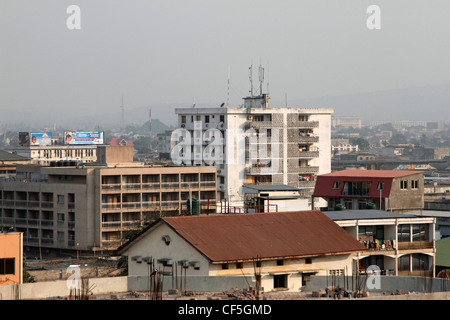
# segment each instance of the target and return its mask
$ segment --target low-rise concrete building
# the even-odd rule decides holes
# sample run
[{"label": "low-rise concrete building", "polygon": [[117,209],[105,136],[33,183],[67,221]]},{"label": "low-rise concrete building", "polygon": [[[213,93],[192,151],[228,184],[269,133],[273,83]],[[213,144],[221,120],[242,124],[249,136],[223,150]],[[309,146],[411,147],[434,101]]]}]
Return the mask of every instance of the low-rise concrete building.
[{"label": "low-rise concrete building", "polygon": [[199,201],[199,213],[214,213],[216,206],[216,167],[154,167],[132,162],[132,146],[121,147],[101,146],[99,150],[99,159],[103,162],[93,164],[50,167],[43,167],[32,165],[18,167],[16,178],[0,181],[0,223],[7,225],[24,234],[24,244],[27,249],[39,249],[44,254],[50,251],[71,251],[78,250],[88,252],[113,250],[123,243],[130,232],[138,229],[162,216],[188,214],[187,202],[191,197]]},{"label": "low-rise concrete building", "polygon": [[10,232],[4,231],[2,226],[0,226],[0,285],[7,284],[21,284],[23,281],[23,237],[22,233],[18,232]]},{"label": "low-rise concrete building", "polygon": [[354,258],[358,260],[359,272],[364,273],[369,266],[379,266],[382,275],[409,276],[422,276],[435,277],[435,219],[431,217],[422,217],[413,215],[376,210],[346,210],[342,211],[330,211],[325,214],[369,249]]},{"label": "low-rise concrete building", "polygon": [[342,275],[346,272],[351,275],[355,256],[359,251],[367,251],[367,248],[320,211],[298,211],[293,212],[233,214],[217,214],[204,216],[164,217],[148,227],[118,249],[115,254],[128,257],[128,274],[130,278],[141,277],[143,283],[149,275],[149,263],[154,262],[153,269],[162,272],[171,270],[181,264],[186,266],[183,277],[192,277],[198,282],[206,281],[212,277],[223,279],[246,276],[251,281],[256,281],[266,291],[277,289],[298,290],[305,285],[311,275]]},{"label": "low-rise concrete building", "polygon": [[314,197],[321,197],[328,201],[328,210],[339,210],[339,208],[354,209],[365,209],[371,207],[383,210],[395,212],[408,212],[412,211],[423,210],[424,206],[424,177],[422,171],[393,170],[366,170],[348,169],[318,176],[314,192]]}]

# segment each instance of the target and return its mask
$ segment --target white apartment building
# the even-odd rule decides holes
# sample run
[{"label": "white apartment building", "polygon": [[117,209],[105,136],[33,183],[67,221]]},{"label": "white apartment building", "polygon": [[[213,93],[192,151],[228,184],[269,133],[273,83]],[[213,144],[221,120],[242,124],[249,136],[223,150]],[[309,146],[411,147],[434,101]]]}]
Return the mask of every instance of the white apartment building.
[{"label": "white apartment building", "polygon": [[5,147],[4,150],[10,153],[13,153],[23,157],[31,159],[31,163],[34,164],[47,166],[56,161],[74,161],[87,163],[91,163],[97,161],[97,145],[31,145],[29,146],[21,146]]},{"label": "white apartment building", "polygon": [[178,129],[172,133],[172,160],[181,165],[213,165],[217,166],[218,184],[218,200],[226,199],[231,203],[242,203],[242,187],[246,184],[284,184],[302,189],[302,194],[308,198],[312,193],[317,175],[331,172],[331,115],[335,110],[331,108],[269,108],[269,94],[263,94],[244,98],[243,107],[233,108],[224,106],[215,108],[178,108],[174,110],[178,117]]}]

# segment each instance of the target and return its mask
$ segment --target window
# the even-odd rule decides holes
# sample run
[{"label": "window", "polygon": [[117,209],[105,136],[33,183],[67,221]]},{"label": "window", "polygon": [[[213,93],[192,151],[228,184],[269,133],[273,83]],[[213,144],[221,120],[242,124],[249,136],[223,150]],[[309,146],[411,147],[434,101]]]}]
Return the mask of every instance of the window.
[{"label": "window", "polygon": [[181,123],[184,123],[182,124],[186,123],[186,116],[181,116]]},{"label": "window", "polygon": [[345,182],[344,185],[342,192],[342,195],[359,196],[368,196],[371,184],[371,182]]},{"label": "window", "polygon": [[209,123],[209,115],[206,115],[205,118],[205,123]]},{"label": "window", "polygon": [[299,115],[298,120],[301,121],[308,121],[308,115]]},{"label": "window", "polygon": [[312,258],[305,258],[305,264],[312,264]]},{"label": "window", "polygon": [[220,122],[224,122],[224,118],[225,119],[224,115],[220,115]]},{"label": "window", "polygon": [[408,181],[406,180],[401,180],[400,183],[400,189],[404,190],[407,189],[408,189]]},{"label": "window", "polygon": [[412,240],[415,241],[426,241],[428,238],[428,229],[426,225],[424,224],[413,224],[412,227]]},{"label": "window", "polygon": [[276,265],[279,266],[285,265],[284,264],[284,260],[283,259],[279,259],[276,261]]},{"label": "window", "polygon": [[58,213],[57,216],[57,221],[60,222],[64,222],[65,219],[64,214],[65,213]]},{"label": "window", "polygon": [[221,266],[222,270],[225,270],[229,269],[229,265],[227,263],[223,263]]},{"label": "window", "polygon": [[340,185],[340,182],[338,181],[334,181],[333,184],[333,189],[338,189]]},{"label": "window", "polygon": [[429,260],[427,255],[418,253],[415,253],[411,255],[412,261],[412,270],[415,271],[428,271],[429,269],[428,262]]},{"label": "window", "polygon": [[3,258],[1,259],[0,260],[0,275],[15,274],[15,258]]},{"label": "window", "polygon": [[242,262],[238,262],[237,264],[236,262],[236,268],[238,269],[242,269],[243,267],[243,263]]},{"label": "window", "polygon": [[378,182],[377,186],[377,190],[380,191],[384,189],[384,183],[380,182]]},{"label": "window", "polygon": [[274,282],[274,288],[287,288],[287,276],[286,274],[283,274],[279,275],[275,275],[273,276]]},{"label": "window", "polygon": [[409,242],[410,240],[410,225],[399,225],[398,228],[398,241],[401,242]]},{"label": "window", "polygon": [[63,204],[64,202],[64,195],[57,195],[57,203],[59,204]]},{"label": "window", "polygon": [[411,183],[411,189],[419,189],[419,181],[417,180],[412,180]]},{"label": "window", "polygon": [[58,231],[57,234],[57,240],[62,241],[64,240],[64,232]]},{"label": "window", "polygon": [[410,271],[410,255],[403,255],[405,256],[401,256],[399,260],[399,271]]}]

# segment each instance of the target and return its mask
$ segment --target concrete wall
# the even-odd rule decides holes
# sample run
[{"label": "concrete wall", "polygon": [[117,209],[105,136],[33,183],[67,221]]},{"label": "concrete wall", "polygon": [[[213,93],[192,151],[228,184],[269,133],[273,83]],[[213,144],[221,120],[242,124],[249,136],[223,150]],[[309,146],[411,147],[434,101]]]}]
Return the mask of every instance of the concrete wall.
[{"label": "concrete wall", "polygon": [[[162,287],[164,292],[170,289],[181,288],[185,291],[210,292],[219,292],[228,290],[234,288],[242,289],[251,287],[255,288],[256,284],[253,280],[251,276],[213,276],[215,277],[207,276],[188,276],[182,279],[178,276],[178,283],[170,276],[163,277],[163,285]],[[128,276],[128,291],[148,291],[149,285],[149,276]]]},{"label": "concrete wall", "polygon": [[[352,284],[352,277],[345,277],[345,287],[349,289],[356,288],[357,286],[357,281],[362,284],[360,290],[372,292],[381,292],[394,293],[398,290],[407,290],[411,292],[435,292],[450,291],[450,279],[444,279],[424,277],[394,276],[380,276],[379,288],[370,289],[372,283],[374,285],[377,283],[371,278],[363,276],[359,276],[359,280],[356,280],[356,275],[353,278],[353,287]],[[332,285],[332,278],[324,276],[311,276],[309,281],[305,287],[305,291],[318,291]],[[344,288],[344,276],[339,276],[334,279],[336,286]]]},{"label": "concrete wall", "polygon": [[[12,285],[14,284],[0,286],[0,300],[12,300],[16,299],[27,300],[35,300],[62,297],[69,297],[70,291],[67,280],[59,280],[57,281],[40,282],[32,283],[28,283],[17,285]],[[125,292],[127,291],[127,276],[121,277],[95,278],[89,278],[89,287],[92,287],[92,291],[93,295]]]}]

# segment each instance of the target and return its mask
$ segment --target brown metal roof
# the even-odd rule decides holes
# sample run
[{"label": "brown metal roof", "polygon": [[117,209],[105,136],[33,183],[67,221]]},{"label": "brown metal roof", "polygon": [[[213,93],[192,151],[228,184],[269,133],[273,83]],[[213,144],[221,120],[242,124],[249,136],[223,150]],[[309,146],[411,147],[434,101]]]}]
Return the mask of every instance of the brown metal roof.
[{"label": "brown metal roof", "polygon": [[299,211],[297,212],[238,214],[223,214],[200,216],[182,216],[162,218],[170,227],[211,261],[217,262],[251,260],[258,257],[262,259],[309,256],[350,252],[367,250],[362,244],[320,211]]}]

